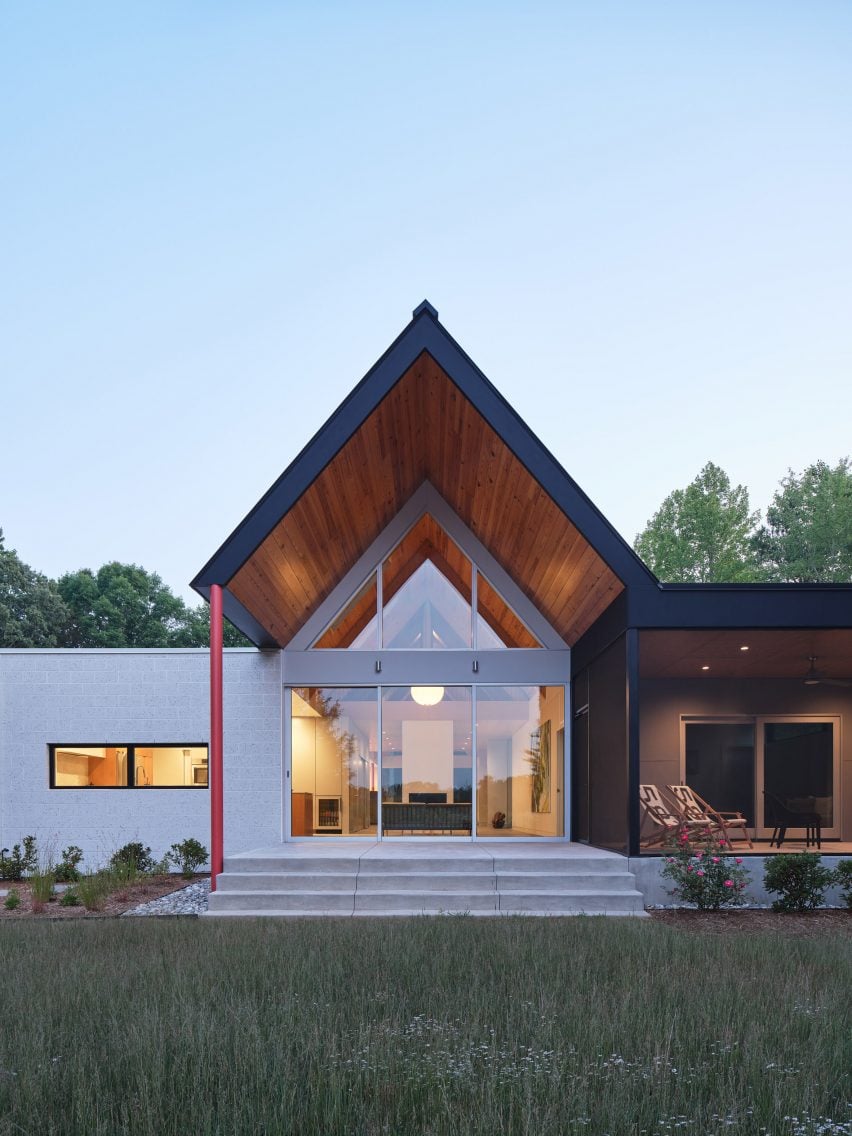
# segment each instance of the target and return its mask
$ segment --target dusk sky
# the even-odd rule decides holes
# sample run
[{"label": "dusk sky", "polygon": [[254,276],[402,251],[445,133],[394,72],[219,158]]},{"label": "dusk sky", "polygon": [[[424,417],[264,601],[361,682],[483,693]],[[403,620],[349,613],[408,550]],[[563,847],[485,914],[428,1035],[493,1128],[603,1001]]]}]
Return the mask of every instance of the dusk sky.
[{"label": "dusk sky", "polygon": [[0,127],[2,131],[0,321],[0,527],[24,560],[50,576],[115,559],[142,564],[187,598],[190,579],[395,337],[424,297],[438,308],[442,322],[629,542],[669,492],[687,484],[710,459],[751,489],[752,508],[765,508],[785,471],[852,453],[852,6],[846,1],[739,3],[254,3],[9,4],[0,9]]}]

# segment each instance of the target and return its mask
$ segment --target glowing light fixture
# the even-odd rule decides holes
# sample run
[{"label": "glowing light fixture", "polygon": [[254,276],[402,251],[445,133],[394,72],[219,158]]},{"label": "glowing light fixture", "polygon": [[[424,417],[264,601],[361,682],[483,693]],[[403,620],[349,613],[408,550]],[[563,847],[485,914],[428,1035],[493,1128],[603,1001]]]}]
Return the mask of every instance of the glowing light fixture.
[{"label": "glowing light fixture", "polygon": [[702,671],[709,671],[710,668],[709,665],[704,665],[701,667]]},{"label": "glowing light fixture", "polygon": [[444,686],[412,686],[410,689],[413,700],[418,704],[425,707],[430,707],[440,703],[444,695]]},{"label": "glowing light fixture", "polygon": [[749,646],[745,645],[739,647],[741,652],[745,652],[749,650]]}]

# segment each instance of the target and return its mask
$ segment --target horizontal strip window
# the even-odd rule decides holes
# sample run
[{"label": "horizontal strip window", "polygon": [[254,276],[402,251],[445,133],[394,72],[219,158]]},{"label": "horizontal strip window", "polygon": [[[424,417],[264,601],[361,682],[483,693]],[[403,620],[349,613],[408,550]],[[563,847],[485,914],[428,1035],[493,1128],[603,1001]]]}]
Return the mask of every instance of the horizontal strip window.
[{"label": "horizontal strip window", "polygon": [[181,788],[206,789],[208,785],[208,748],[206,744],[178,744],[169,745],[120,745],[50,744],[49,749],[49,769],[50,787],[57,789],[110,789]]}]

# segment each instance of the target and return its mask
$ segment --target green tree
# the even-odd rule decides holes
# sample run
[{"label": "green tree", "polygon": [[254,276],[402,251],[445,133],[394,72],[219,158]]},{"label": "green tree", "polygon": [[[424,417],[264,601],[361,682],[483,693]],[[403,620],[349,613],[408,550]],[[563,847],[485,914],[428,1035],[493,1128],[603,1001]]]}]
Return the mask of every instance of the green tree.
[{"label": "green tree", "polygon": [[[86,569],[64,575],[58,582],[58,588],[66,606],[67,614],[60,636],[60,645],[70,647],[201,647],[209,646],[209,609],[204,603],[195,608],[189,607],[157,575],[135,565],[110,562],[96,572]],[[251,646],[250,642],[226,620],[223,637],[225,646]]]},{"label": "green tree", "polygon": [[0,528],[0,647],[15,648],[52,647],[58,645],[60,631],[67,617],[65,605],[54,583],[21,561],[16,552],[5,547],[3,533]]},{"label": "green tree", "polygon": [[852,582],[852,464],[847,456],[833,468],[821,461],[809,466],[800,475],[789,469],[767,510],[766,521],[755,536],[755,548],[768,580],[783,582]]},{"label": "green tree", "polygon": [[[186,608],[184,623],[173,635],[171,646],[179,647],[209,647],[209,606],[203,603],[195,608]],[[225,618],[223,629],[223,646],[228,647],[251,647],[252,643]]]},{"label": "green tree", "polygon": [[754,530],[760,519],[759,512],[750,512],[748,489],[741,485],[732,487],[728,474],[712,463],[707,463],[690,485],[669,495],[634,542],[634,548],[663,582],[746,582],[761,579],[753,543]]},{"label": "green tree", "polygon": [[68,609],[69,615],[62,636],[62,645],[68,647],[165,647],[173,645],[172,638],[182,625],[186,615],[186,606],[158,576],[136,565],[111,562],[104,565],[95,573],[88,569],[66,574],[58,582],[59,592]]}]

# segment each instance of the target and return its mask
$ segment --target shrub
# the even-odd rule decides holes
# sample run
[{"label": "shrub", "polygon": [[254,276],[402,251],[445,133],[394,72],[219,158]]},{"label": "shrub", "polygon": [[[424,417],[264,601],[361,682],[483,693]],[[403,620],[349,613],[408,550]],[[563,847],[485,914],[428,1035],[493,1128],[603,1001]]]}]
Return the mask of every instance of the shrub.
[{"label": "shrub", "polygon": [[90,911],[101,911],[104,905],[104,901],[110,890],[110,878],[108,874],[103,872],[84,873],[77,884],[76,891],[82,904]]},{"label": "shrub", "polygon": [[151,855],[151,849],[140,842],[130,842],[114,853],[110,860],[110,868],[123,879],[134,879],[137,875],[149,873],[155,865]]},{"label": "shrub", "polygon": [[840,886],[841,891],[841,895],[847,907],[852,911],[852,860],[842,860],[838,865],[834,874],[834,882]]},{"label": "shrub", "polygon": [[0,879],[20,881],[25,874],[36,870],[38,866],[38,855],[35,836],[30,835],[24,837],[22,843],[14,844],[10,854],[8,848],[0,849]]},{"label": "shrub", "polygon": [[4,902],[4,907],[8,910],[14,910],[19,906],[21,901],[20,896],[17,890],[10,890]]},{"label": "shrub", "polygon": [[206,848],[197,840],[193,838],[189,838],[181,842],[172,844],[169,855],[170,859],[180,867],[183,878],[191,878],[196,870],[208,862],[209,854]]},{"label": "shrub", "polygon": [[682,833],[666,858],[661,874],[674,882],[674,886],[668,893],[682,902],[693,904],[701,910],[717,910],[723,907],[742,906],[745,902],[744,894],[748,877],[741,858],[731,856],[726,842],[709,836],[699,849],[690,843],[688,834]]},{"label": "shrub", "polygon": [[39,912],[43,910],[45,905],[54,897],[55,878],[52,870],[47,869],[34,872],[29,877],[33,911]]},{"label": "shrub", "polygon": [[79,865],[83,858],[83,852],[79,847],[72,845],[62,851],[60,861],[55,870],[55,877],[57,882],[72,883],[80,879]]},{"label": "shrub", "polygon": [[60,900],[60,906],[69,907],[80,905],[80,897],[74,889],[68,889],[62,896]]},{"label": "shrub", "polygon": [[778,894],[779,898],[773,901],[772,910],[779,912],[798,912],[812,910],[823,906],[825,888],[833,882],[835,874],[821,863],[821,855],[814,853],[803,852],[775,855],[768,859],[763,882],[768,892]]}]

